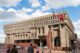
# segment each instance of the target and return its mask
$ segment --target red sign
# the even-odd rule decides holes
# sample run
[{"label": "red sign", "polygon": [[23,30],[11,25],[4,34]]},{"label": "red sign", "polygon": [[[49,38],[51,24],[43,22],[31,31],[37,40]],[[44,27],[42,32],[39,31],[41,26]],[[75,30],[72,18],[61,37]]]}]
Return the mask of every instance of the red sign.
[{"label": "red sign", "polygon": [[64,21],[65,14],[53,14],[53,18],[57,18],[61,21],[60,22]]}]

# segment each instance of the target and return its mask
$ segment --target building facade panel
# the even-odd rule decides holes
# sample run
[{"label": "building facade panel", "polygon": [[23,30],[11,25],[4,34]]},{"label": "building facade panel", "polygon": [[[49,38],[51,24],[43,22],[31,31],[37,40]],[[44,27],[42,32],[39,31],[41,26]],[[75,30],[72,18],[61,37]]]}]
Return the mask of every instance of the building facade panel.
[{"label": "building facade panel", "polygon": [[[39,46],[44,46],[42,47],[46,46],[50,48],[52,47],[53,49],[56,48],[60,47],[61,48],[67,48],[65,47],[69,48],[71,43],[71,41],[73,38],[71,40],[71,37],[75,36],[70,34],[74,34],[74,28],[71,22],[71,20],[70,20],[68,15],[66,14],[68,13],[54,13],[56,14],[51,14],[43,16],[37,17],[32,19],[26,20],[25,21],[13,24],[5,25],[4,28],[5,33],[7,36],[6,37],[6,41],[4,42],[13,44],[17,43],[15,44],[20,44],[20,46],[22,42],[22,44],[25,43],[30,43],[34,42],[35,44]],[[50,35],[49,30],[51,30],[52,35]]]}]

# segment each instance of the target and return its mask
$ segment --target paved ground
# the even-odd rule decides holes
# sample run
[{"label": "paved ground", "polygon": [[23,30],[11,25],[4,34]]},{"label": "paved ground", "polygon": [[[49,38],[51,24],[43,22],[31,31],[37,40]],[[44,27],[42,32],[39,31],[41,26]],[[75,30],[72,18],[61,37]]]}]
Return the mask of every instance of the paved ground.
[{"label": "paved ground", "polygon": [[8,49],[5,49],[1,48],[0,51],[0,53],[6,53],[6,50]]},{"label": "paved ground", "polygon": [[[43,50],[43,53],[66,53],[62,51],[54,51],[56,52],[48,50]],[[19,48],[18,53],[27,53],[27,50],[20,50]],[[5,49],[0,49],[0,53],[6,53],[6,49],[7,51],[6,47]],[[40,53],[42,53],[42,50],[39,50]],[[36,53],[36,49],[35,52],[33,53]]]},{"label": "paved ground", "polygon": [[[52,51],[54,50],[51,51],[47,49],[48,50],[44,49],[43,52],[44,53],[67,53],[64,51]],[[0,48],[0,53],[6,53],[7,49],[8,48]],[[27,53],[27,50],[22,50],[20,49],[19,48],[18,53]],[[80,53],[80,51],[76,49],[76,50],[72,52],[74,53]],[[42,52],[41,48],[40,51],[39,49],[40,53],[42,53]],[[36,53],[36,49],[35,52],[33,53]]]}]

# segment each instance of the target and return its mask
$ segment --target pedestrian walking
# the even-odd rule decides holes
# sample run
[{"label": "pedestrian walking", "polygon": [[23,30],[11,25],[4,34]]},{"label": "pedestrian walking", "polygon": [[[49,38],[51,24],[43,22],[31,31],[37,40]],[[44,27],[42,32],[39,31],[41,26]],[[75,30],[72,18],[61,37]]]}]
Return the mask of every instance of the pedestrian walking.
[{"label": "pedestrian walking", "polygon": [[28,53],[34,53],[34,50],[31,43],[30,46],[28,48]]},{"label": "pedestrian walking", "polygon": [[28,53],[28,47],[25,47],[25,52]]},{"label": "pedestrian walking", "polygon": [[7,48],[7,53],[10,53],[10,47]]},{"label": "pedestrian walking", "polygon": [[19,53],[25,53],[25,49],[26,48],[22,47],[21,46],[20,51]]},{"label": "pedestrian walking", "polygon": [[37,48],[36,51],[36,53],[39,53],[39,48]]},{"label": "pedestrian walking", "polygon": [[14,45],[12,49],[11,48],[10,53],[18,53],[18,51],[16,47],[16,45]]}]

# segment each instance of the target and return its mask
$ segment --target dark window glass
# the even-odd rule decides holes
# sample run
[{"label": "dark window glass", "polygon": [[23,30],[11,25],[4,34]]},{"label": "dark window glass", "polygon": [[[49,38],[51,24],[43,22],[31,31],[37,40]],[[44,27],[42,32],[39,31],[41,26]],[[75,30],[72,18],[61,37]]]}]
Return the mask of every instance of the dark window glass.
[{"label": "dark window glass", "polygon": [[39,32],[40,35],[40,28],[38,28]]},{"label": "dark window glass", "polygon": [[58,36],[54,38],[54,43],[55,47],[60,47],[61,46],[60,37]]},{"label": "dark window glass", "polygon": [[44,35],[44,27],[42,27],[43,33]]}]

